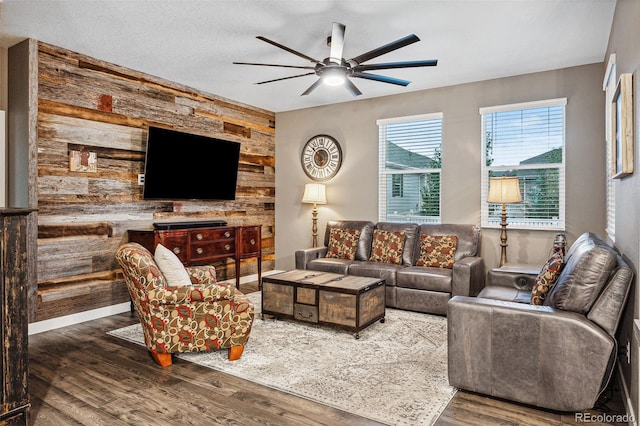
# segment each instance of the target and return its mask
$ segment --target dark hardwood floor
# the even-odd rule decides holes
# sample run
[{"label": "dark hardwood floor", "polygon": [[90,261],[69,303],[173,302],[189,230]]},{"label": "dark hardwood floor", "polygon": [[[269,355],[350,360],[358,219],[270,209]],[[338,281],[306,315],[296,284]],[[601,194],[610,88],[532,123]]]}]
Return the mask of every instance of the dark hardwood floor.
[{"label": "dark hardwood floor", "polygon": [[[373,421],[178,359],[169,368],[163,369],[156,365],[143,347],[109,336],[105,332],[138,322],[137,318],[124,313],[31,336],[29,340],[30,369],[29,386],[31,399],[30,424],[35,425],[223,425],[377,425]],[[557,413],[545,411],[459,390],[437,421],[436,425],[558,425],[579,424],[572,413]],[[612,396],[603,409],[610,414],[624,413],[619,389],[614,382]],[[241,285],[244,293],[258,290],[255,283]]]}]

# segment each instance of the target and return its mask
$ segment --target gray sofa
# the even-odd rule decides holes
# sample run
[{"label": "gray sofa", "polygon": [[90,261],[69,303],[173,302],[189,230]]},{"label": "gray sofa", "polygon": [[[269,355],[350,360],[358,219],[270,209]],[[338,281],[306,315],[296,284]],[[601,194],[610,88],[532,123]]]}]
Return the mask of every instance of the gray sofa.
[{"label": "gray sofa", "polygon": [[[331,221],[327,223],[323,247],[302,250],[295,252],[296,268],[386,279],[386,306],[408,310],[443,315],[447,314],[447,301],[455,295],[476,296],[484,286],[484,262],[479,256],[481,235],[479,226],[462,224],[424,224],[380,222],[376,224],[369,221]],[[454,258],[453,269],[430,267],[414,266],[420,254],[419,234],[439,235],[455,235],[458,239],[457,247]],[[394,264],[369,261],[374,229],[396,232],[405,231],[405,243],[402,255],[402,264]],[[331,228],[358,229],[360,233],[354,260],[326,258]]]},{"label": "gray sofa", "polygon": [[617,354],[616,332],[626,301],[633,275],[632,271],[619,254],[595,234],[585,233],[578,238],[566,254],[564,267],[541,307],[530,305],[530,288],[523,288],[521,279],[510,281],[501,276],[496,283],[489,281],[477,298],[455,296],[448,302],[448,365],[449,383],[455,387],[559,411],[578,411],[592,408],[611,377]]}]

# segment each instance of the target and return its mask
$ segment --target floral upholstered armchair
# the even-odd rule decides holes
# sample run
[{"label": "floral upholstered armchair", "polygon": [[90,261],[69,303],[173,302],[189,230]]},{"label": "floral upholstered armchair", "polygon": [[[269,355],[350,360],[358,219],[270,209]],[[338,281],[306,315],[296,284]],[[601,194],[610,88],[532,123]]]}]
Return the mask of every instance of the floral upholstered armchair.
[{"label": "floral upholstered armchair", "polygon": [[224,349],[229,349],[228,359],[232,361],[240,358],[249,337],[254,318],[254,307],[247,297],[233,286],[216,282],[215,268],[211,266],[198,266],[185,268],[191,280],[191,285],[173,287],[168,285],[165,277],[156,263],[153,256],[147,249],[136,243],[126,243],[117,250],[116,257],[121,267],[130,295],[135,306],[143,329],[145,343],[153,359],[164,368],[172,364],[172,353]]}]

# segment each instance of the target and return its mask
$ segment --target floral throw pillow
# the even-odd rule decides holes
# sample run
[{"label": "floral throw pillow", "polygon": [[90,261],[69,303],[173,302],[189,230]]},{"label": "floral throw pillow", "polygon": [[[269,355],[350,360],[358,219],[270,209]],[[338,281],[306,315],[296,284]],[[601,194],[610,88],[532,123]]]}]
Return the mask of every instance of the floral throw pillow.
[{"label": "floral throw pillow", "polygon": [[564,265],[563,257],[561,253],[554,253],[545,264],[537,277],[531,293],[531,305],[543,305],[545,299],[549,292],[556,282]]},{"label": "floral throw pillow", "polygon": [[354,260],[360,235],[360,230],[353,229],[331,228],[330,233],[327,252],[325,257],[330,258]]},{"label": "floral throw pillow", "polygon": [[454,235],[436,236],[420,234],[420,256],[416,263],[416,266],[435,267],[452,269],[454,264],[454,257],[457,247],[458,238]]},{"label": "floral throw pillow", "polygon": [[401,264],[405,240],[405,232],[402,231],[398,232],[375,230],[374,229],[371,254],[369,261],[397,264]]}]

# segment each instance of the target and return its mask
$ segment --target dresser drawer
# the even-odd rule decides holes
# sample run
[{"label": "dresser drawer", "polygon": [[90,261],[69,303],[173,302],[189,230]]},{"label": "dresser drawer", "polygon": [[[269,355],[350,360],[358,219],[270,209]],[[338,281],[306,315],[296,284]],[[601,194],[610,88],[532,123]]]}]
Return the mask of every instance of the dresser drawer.
[{"label": "dresser drawer", "polygon": [[235,240],[236,230],[229,228],[224,228],[222,229],[208,229],[196,230],[190,231],[190,237],[191,243],[204,242],[209,242],[211,241],[228,239]]},{"label": "dresser drawer", "polygon": [[240,252],[242,256],[251,255],[255,255],[261,252],[261,226],[252,226],[250,227],[243,227],[240,232],[241,232],[240,245]]},{"label": "dresser drawer", "polygon": [[204,260],[219,258],[223,258],[231,256],[235,256],[235,240],[222,240],[218,241],[204,241],[201,243],[196,242],[191,244],[191,260],[195,262],[200,262]]},{"label": "dresser drawer", "polygon": [[180,260],[182,262],[186,264],[188,261],[188,244],[187,239],[178,235],[169,235],[160,237],[159,243],[174,253]]}]

